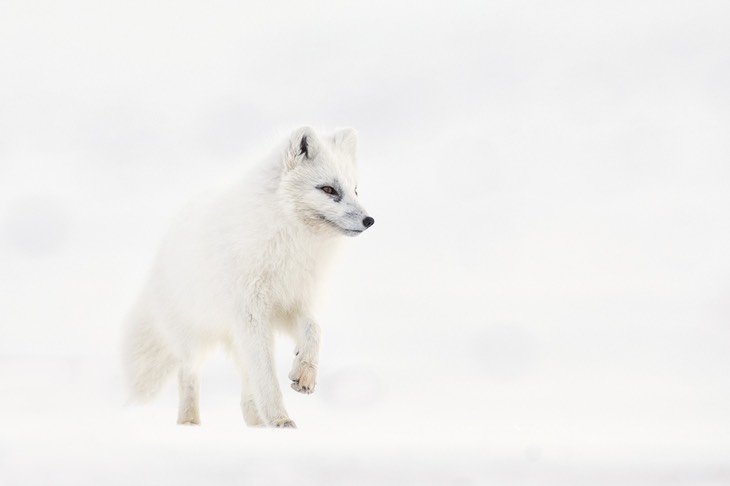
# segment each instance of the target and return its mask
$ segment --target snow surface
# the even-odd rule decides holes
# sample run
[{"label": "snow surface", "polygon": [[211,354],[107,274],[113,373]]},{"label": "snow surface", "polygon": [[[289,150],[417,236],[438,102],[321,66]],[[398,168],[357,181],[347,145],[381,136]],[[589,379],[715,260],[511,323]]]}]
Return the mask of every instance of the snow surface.
[{"label": "snow surface", "polygon": [[[726,2],[361,2],[110,2],[1,1],[0,7],[0,484],[263,484],[726,485],[730,482],[730,8]],[[213,182],[238,173],[291,129],[303,123],[326,127],[353,126],[360,130],[361,197],[377,222],[371,231],[348,243],[320,308],[324,348],[317,392],[303,397],[287,387],[292,344],[282,338],[278,363],[288,409],[299,430],[246,429],[240,416],[238,378],[225,355],[214,355],[204,369],[201,427],[177,427],[173,384],[147,407],[126,407],[117,359],[120,323],[138,291],[167,221],[187,199]]]}]

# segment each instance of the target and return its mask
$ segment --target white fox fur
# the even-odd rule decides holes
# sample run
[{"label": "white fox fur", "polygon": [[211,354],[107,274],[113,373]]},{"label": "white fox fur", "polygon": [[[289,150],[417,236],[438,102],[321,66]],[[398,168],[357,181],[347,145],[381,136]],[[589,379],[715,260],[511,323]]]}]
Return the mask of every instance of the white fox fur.
[{"label": "white fox fur", "polygon": [[234,357],[242,378],[242,412],[247,425],[295,427],[284,407],[273,361],[273,335],[278,329],[290,333],[296,343],[295,358],[289,374],[294,390],[310,394],[315,388],[319,352],[320,330],[311,313],[312,298],[324,265],[331,255],[338,236],[359,234],[374,223],[358,201],[355,153],[356,133],[351,129],[340,130],[327,137],[307,126],[294,131],[283,150],[254,168],[244,179],[223,192],[213,192],[193,202],[183,211],[164,240],[148,282],[126,326],[123,353],[125,372],[133,398],[146,401],[155,395],[172,372],[177,370],[180,396],[178,424],[199,424],[199,366],[208,349],[220,344],[226,347]]}]

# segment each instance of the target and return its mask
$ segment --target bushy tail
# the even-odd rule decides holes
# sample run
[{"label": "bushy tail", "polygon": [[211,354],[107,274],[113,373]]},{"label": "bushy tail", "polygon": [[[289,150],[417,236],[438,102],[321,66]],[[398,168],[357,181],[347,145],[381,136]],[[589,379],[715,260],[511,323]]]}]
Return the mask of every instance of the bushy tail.
[{"label": "bushy tail", "polygon": [[177,365],[177,360],[170,350],[166,347],[164,341],[152,324],[151,320],[136,313],[128,321],[126,325],[122,352],[123,365],[129,392],[131,400],[144,402],[154,398]]}]

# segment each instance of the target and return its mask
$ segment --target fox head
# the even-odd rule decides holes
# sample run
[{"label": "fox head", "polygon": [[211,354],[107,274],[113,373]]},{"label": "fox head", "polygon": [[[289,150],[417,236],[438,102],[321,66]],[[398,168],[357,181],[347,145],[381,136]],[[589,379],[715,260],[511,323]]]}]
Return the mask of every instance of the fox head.
[{"label": "fox head", "polygon": [[320,135],[312,127],[303,127],[298,129],[291,135],[285,157],[281,182],[279,190],[288,212],[304,223],[307,227],[330,234],[342,234],[355,237],[374,224],[374,220],[358,201],[356,156],[357,134],[353,129],[342,129],[329,136]]}]

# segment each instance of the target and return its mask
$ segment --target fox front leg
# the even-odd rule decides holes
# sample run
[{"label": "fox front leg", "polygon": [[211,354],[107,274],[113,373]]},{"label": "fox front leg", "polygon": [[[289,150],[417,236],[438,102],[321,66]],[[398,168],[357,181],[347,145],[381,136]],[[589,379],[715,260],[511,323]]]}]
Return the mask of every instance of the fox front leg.
[{"label": "fox front leg", "polygon": [[297,343],[295,351],[295,356],[291,370],[288,376],[292,381],[291,387],[298,392],[306,394],[311,394],[314,390],[316,383],[318,361],[319,363],[320,328],[312,318],[307,316],[302,316],[297,320],[294,337]]},{"label": "fox front leg", "polygon": [[244,418],[250,425],[256,425],[260,423],[274,427],[297,427],[289,417],[284,407],[282,394],[276,377],[273,352],[273,338],[268,317],[264,314],[250,311],[237,330],[235,350],[236,355],[236,361],[242,365],[242,371],[248,390],[244,391],[244,399],[242,403]]}]

